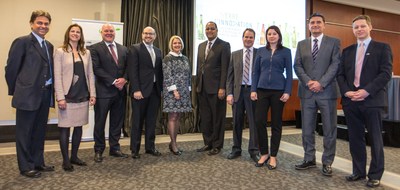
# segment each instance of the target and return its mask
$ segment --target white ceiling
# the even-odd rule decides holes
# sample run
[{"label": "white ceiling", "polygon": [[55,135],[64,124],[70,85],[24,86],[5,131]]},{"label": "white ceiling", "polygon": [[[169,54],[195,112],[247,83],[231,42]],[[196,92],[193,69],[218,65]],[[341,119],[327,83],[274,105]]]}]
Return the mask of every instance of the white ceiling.
[{"label": "white ceiling", "polygon": [[400,0],[324,0],[327,1],[342,4],[365,8],[382,11],[382,12],[386,12],[390,13],[399,14],[400,16]]}]

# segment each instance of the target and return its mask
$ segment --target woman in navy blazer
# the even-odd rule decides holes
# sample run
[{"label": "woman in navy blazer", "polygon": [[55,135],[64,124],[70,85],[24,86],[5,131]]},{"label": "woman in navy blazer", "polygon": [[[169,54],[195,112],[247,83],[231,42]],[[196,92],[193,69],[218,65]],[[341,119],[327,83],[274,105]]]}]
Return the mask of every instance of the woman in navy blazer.
[{"label": "woman in navy blazer", "polygon": [[[276,158],[280,144],[282,129],[282,116],[284,104],[289,98],[292,86],[292,63],[291,50],[282,46],[282,35],[279,28],[273,25],[268,28],[266,32],[267,44],[265,48],[260,48],[257,54],[252,74],[251,99],[256,102],[255,119],[261,156],[259,160],[256,164],[256,168],[267,164],[268,169],[272,170],[276,168],[277,162]],[[271,108],[272,131],[271,142],[271,149],[269,155],[268,146],[268,141],[266,128],[269,108]]]}]

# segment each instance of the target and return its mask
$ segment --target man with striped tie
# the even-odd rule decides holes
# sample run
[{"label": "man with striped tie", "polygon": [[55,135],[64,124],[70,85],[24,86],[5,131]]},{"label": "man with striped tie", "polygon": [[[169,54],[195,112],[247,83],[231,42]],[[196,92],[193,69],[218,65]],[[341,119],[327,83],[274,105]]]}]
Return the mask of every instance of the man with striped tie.
[{"label": "man with striped tie", "polygon": [[251,158],[256,162],[258,161],[257,154],[258,156],[258,144],[256,140],[256,131],[254,118],[255,102],[250,99],[251,85],[251,71],[258,49],[253,47],[255,36],[255,31],[250,28],[246,28],[242,36],[243,48],[233,52],[228,69],[227,88],[227,104],[232,105],[233,115],[233,140],[234,142],[231,153],[226,157],[229,159],[234,159],[240,156],[242,151],[241,147],[242,141],[242,131],[244,127],[244,114],[245,112],[248,120],[250,133],[248,149]]},{"label": "man with striped tie", "polygon": [[316,125],[317,111],[319,110],[321,114],[324,140],[322,160],[322,174],[326,176],[332,176],[332,170],[331,166],[334,160],[335,155],[337,131],[336,127],[337,123],[337,117],[336,102],[338,95],[337,83],[335,78],[340,64],[340,40],[322,34],[325,28],[325,20],[324,16],[318,13],[314,13],[309,18],[308,23],[309,29],[311,33],[311,37],[299,42],[297,48],[294,64],[294,69],[299,79],[298,90],[298,95],[301,100],[302,132],[303,147],[305,152],[303,161],[294,167],[298,170],[303,170],[316,167],[315,155],[316,151],[315,146],[315,138],[314,133]]}]

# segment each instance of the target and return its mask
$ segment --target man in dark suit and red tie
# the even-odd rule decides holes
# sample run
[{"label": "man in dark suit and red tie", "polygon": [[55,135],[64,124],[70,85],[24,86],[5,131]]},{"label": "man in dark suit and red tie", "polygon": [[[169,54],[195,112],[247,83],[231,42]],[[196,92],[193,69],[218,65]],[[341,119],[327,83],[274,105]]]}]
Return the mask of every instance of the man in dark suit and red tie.
[{"label": "man in dark suit and red tie", "polygon": [[46,166],[44,163],[44,150],[45,132],[48,119],[49,107],[54,107],[53,80],[53,45],[49,42],[45,40],[45,36],[48,32],[51,21],[51,17],[48,12],[41,10],[32,11],[30,22],[30,26],[32,31],[29,35],[20,37],[14,40],[11,46],[5,70],[5,77],[8,87],[8,94],[12,96],[12,107],[16,108],[16,145],[18,165],[21,175],[32,178],[41,177],[41,171],[54,171],[54,166]]},{"label": "man in dark suit and red tie", "polygon": [[[351,175],[345,177],[347,181],[354,181],[363,180],[368,176],[367,187],[376,187],[380,185],[380,180],[384,171],[384,156],[382,134],[382,113],[387,105],[387,98],[386,87],[391,78],[392,66],[393,59],[391,49],[388,44],[383,43],[372,40],[370,34],[372,27],[370,16],[364,15],[359,15],[353,19],[352,27],[354,35],[357,39],[357,44],[354,44],[344,49],[342,54],[340,71],[337,78],[342,97],[342,104],[348,129],[350,152],[352,156],[353,171]],[[366,149],[365,129],[367,129],[371,150],[371,161],[368,173],[366,171],[367,154]]]},{"label": "man in dark suit and red tie", "polygon": [[143,125],[145,125],[145,153],[155,156],[161,156],[161,154],[155,147],[155,130],[157,117],[161,101],[161,94],[163,81],[162,64],[162,57],[161,50],[153,45],[153,43],[156,38],[156,31],[151,27],[149,26],[144,28],[142,34],[142,43],[135,44],[130,47],[128,57],[128,74],[130,81],[130,85],[129,94],[132,99],[132,117],[131,144],[132,158],[136,159],[140,158],[139,152],[140,148]]},{"label": "man in dark suit and red tie", "polygon": [[217,37],[218,33],[217,23],[213,22],[208,22],[205,30],[208,40],[200,44],[198,48],[197,65],[197,81],[196,79],[197,87],[196,92],[198,93],[200,118],[200,128],[203,134],[204,146],[196,151],[200,152],[209,151],[207,155],[215,155],[219,153],[223,147],[225,126],[226,108],[225,98],[226,94],[225,90],[226,88],[227,72],[231,54],[229,43],[222,40]]},{"label": "man in dark suit and red tie", "polygon": [[105,125],[108,113],[109,113],[109,147],[110,145],[109,156],[126,158],[129,156],[123,153],[120,148],[119,140],[121,136],[121,130],[124,124],[126,100],[126,91],[125,84],[127,83],[126,64],[128,49],[122,45],[115,42],[115,29],[113,25],[109,24],[104,24],[101,29],[101,34],[103,41],[95,44],[90,47],[94,72],[96,79],[96,104],[94,107],[95,115],[94,138],[95,142],[94,149],[95,153],[94,160],[96,162],[103,162],[103,152],[106,146],[105,139]]}]

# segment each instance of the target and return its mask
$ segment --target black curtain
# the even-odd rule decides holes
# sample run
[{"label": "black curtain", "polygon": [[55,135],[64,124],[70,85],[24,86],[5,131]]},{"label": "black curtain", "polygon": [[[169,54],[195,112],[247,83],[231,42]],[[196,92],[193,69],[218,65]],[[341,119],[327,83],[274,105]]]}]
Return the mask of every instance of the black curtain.
[{"label": "black curtain", "polygon": [[[157,35],[154,45],[160,49],[165,56],[169,51],[168,45],[170,37],[174,35],[178,35],[183,39],[185,47],[182,52],[185,55],[189,58],[192,68],[193,66],[193,51],[192,47],[193,43],[193,29],[194,7],[194,0],[122,0],[121,7],[121,20],[124,24],[124,45],[128,47],[128,48],[133,44],[142,42],[141,35],[143,29],[147,26],[153,27],[156,31]],[[194,109],[194,113],[183,114],[181,118],[181,133],[198,131],[196,119],[193,115],[197,115],[197,99],[194,92],[193,95],[193,103],[196,109]],[[166,133],[167,115],[159,111],[159,120],[156,131],[157,134]],[[127,113],[125,128],[126,131],[129,131],[131,125],[130,116],[130,98],[128,98]]]}]

